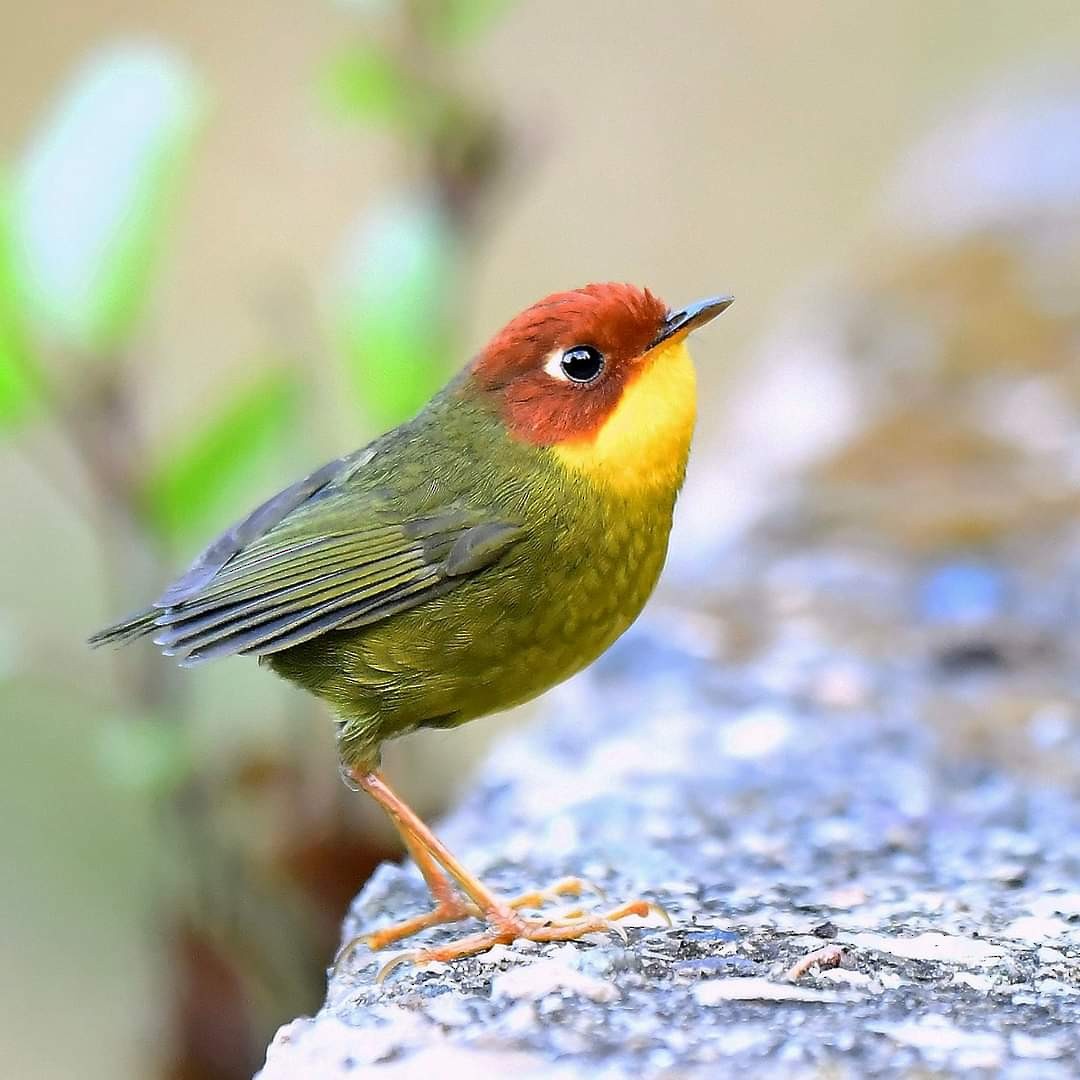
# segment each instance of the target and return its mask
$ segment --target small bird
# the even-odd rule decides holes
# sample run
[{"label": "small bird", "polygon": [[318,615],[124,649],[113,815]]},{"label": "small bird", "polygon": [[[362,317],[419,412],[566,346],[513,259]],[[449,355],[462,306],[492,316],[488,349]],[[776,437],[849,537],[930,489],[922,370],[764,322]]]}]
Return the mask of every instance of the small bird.
[{"label": "small bird", "polygon": [[371,795],[387,811],[434,897],[432,911],[363,937],[376,950],[429,927],[479,917],[487,927],[447,945],[405,954],[414,962],[447,961],[520,938],[543,942],[575,940],[654,906],[638,899],[599,916],[577,908],[552,919],[521,914],[556,896],[578,896],[585,884],[575,877],[513,899],[499,897],[465,868],[389,785],[379,768],[381,743],[420,728],[449,728],[532,699],[590,664],[632,624],[652,592],[665,560],[676,498],[684,478],[696,411],[695,375],[685,338],[731,305],[732,297],[715,296],[672,311],[651,292],[628,284],[604,283],[549,295],[514,318],[415,418],[281,491],[213,542],[151,607],[91,637],[92,646],[147,637],[186,667],[233,654],[254,655],[279,674],[327,701],[336,715],[342,774],[348,784]]}]

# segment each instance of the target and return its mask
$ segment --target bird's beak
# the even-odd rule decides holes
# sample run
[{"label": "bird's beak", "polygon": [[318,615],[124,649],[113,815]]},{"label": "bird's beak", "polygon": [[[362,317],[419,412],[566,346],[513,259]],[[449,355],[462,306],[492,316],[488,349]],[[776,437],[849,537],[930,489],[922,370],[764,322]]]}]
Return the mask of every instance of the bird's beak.
[{"label": "bird's beak", "polygon": [[729,295],[712,297],[693,302],[682,309],[669,312],[659,333],[650,346],[650,350],[673,338],[681,340],[691,332],[706,324],[725,310],[733,303],[735,297]]}]

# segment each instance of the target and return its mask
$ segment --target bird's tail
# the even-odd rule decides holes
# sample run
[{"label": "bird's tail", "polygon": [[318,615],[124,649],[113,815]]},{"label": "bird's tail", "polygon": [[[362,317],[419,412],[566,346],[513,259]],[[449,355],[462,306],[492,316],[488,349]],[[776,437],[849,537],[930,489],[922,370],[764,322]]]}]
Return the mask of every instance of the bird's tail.
[{"label": "bird's tail", "polygon": [[155,621],[161,613],[158,609],[150,608],[135,614],[118,623],[97,632],[88,639],[88,644],[95,648],[104,645],[122,645],[150,634],[155,628]]}]

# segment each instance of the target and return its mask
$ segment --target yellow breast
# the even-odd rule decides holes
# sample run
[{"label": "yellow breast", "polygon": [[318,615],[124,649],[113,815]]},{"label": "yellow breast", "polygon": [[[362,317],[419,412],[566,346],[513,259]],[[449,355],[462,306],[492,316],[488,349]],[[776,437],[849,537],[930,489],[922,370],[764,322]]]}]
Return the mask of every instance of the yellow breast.
[{"label": "yellow breast", "polygon": [[673,340],[642,359],[642,368],[627,385],[617,406],[597,433],[590,438],[565,442],[553,447],[554,455],[569,469],[586,475],[594,482],[607,484],[622,494],[631,495],[659,489],[677,490],[682,483],[696,416],[696,382],[693,364],[684,340]]}]

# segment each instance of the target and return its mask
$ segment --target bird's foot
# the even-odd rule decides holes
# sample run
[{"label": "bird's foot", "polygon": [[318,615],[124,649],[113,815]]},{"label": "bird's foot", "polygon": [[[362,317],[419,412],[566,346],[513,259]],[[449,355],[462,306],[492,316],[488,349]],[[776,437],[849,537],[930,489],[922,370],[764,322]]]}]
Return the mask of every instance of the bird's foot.
[{"label": "bird's foot", "polygon": [[[339,951],[336,967],[361,943],[375,952],[426,929],[472,918],[483,919],[483,914],[475,904],[448,890],[439,890],[439,901],[433,909],[425,913],[389,926],[354,937]],[[597,885],[576,877],[566,877],[543,889],[526,892],[505,901],[507,906],[514,911],[541,907],[547,902],[563,897],[579,897],[588,890],[604,898],[603,890]],[[583,916],[584,912],[580,908],[564,913],[562,918]],[[552,920],[553,925],[561,920]]]},{"label": "bird's foot", "polygon": [[471,917],[479,917],[480,913],[474,904],[455,896],[441,901],[431,911],[369,933],[360,935],[345,948],[349,949],[355,942],[363,942],[373,951],[377,951],[405,938],[429,928],[459,921]]},{"label": "bird's foot", "polygon": [[629,939],[619,920],[632,916],[644,918],[652,914],[658,915],[670,925],[670,919],[662,907],[647,900],[634,900],[603,914],[587,914],[580,908],[569,910],[554,918],[521,917],[516,911],[494,911],[485,913],[489,928],[445,945],[400,954],[381,967],[376,980],[381,983],[396,969],[405,964],[422,965],[435,962],[444,962],[483,953],[495,946],[521,940],[545,943],[576,940],[593,933],[617,934],[624,943]]},{"label": "bird's foot", "polygon": [[[354,944],[363,942],[373,951],[377,951],[426,929],[471,918],[483,919],[483,914],[475,904],[458,896],[453,892],[440,890],[439,901],[431,911],[387,927],[358,936],[346,946],[343,952],[351,951]],[[514,910],[543,907],[545,903],[564,897],[576,898],[591,890],[603,899],[605,893],[597,886],[578,877],[566,877],[543,889],[523,893],[506,901],[507,906]]]},{"label": "bird's foot", "polygon": [[376,950],[426,928],[474,916],[485,921],[488,929],[448,944],[401,954],[382,967],[376,979],[380,982],[400,964],[443,962],[482,953],[499,944],[508,944],[518,939],[543,943],[575,940],[593,933],[618,933],[626,941],[626,933],[618,924],[624,917],[657,914],[670,925],[668,914],[655,903],[637,899],[604,914],[589,913],[579,907],[546,917],[523,916],[520,909],[542,906],[547,900],[562,896],[576,897],[589,888],[604,896],[600,890],[578,878],[565,878],[546,889],[528,892],[508,901],[497,896],[453,855],[391,787],[377,770],[356,766],[348,772],[355,785],[373,797],[387,812],[417,864],[435,900],[435,907],[428,913],[355,939],[342,949],[334,967],[339,968],[356,943],[363,941]]}]

